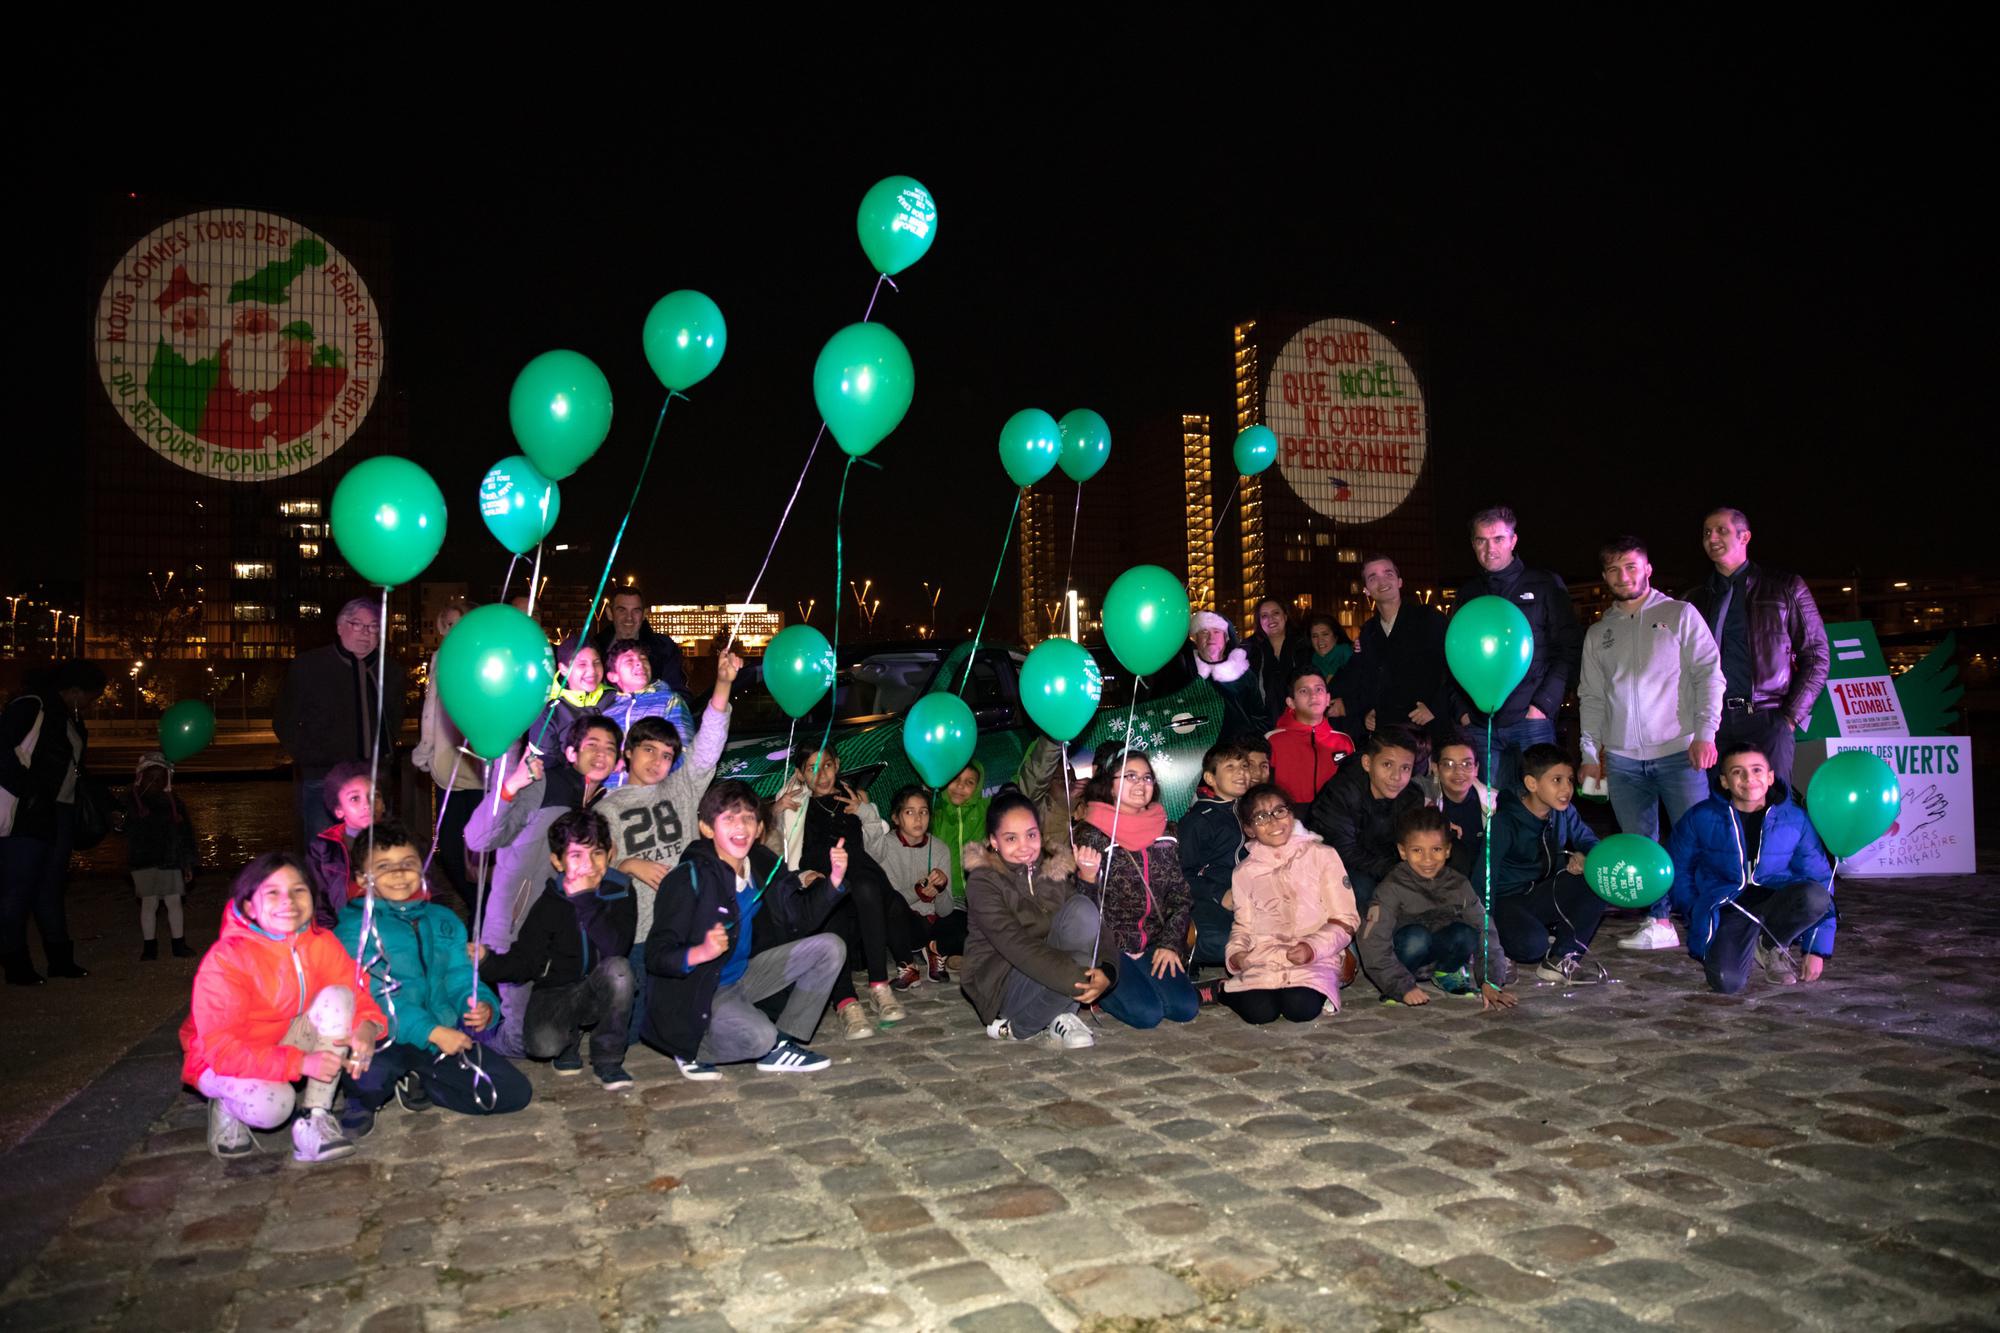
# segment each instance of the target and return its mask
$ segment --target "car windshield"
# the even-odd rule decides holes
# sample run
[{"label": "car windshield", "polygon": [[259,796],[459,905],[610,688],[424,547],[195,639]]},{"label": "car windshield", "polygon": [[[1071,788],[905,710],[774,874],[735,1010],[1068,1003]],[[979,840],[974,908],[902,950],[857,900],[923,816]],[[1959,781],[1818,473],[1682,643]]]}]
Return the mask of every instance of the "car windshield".
[{"label": "car windshield", "polygon": [[[905,712],[926,691],[938,667],[939,653],[933,649],[887,652],[863,650],[850,657],[845,653],[829,697],[835,718],[842,721]],[[755,729],[789,729],[791,721],[761,684],[739,693],[733,704],[732,732],[743,736]],[[826,724],[829,711],[829,701],[825,699],[801,720]]]}]

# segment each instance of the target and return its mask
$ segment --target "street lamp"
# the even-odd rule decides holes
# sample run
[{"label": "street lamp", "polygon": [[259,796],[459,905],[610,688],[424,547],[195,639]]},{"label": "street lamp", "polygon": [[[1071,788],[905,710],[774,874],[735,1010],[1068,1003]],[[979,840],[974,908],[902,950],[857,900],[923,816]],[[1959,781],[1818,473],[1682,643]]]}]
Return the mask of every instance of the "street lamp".
[{"label": "street lamp", "polygon": [[802,602],[795,601],[795,606],[799,608],[801,622],[809,624],[816,604],[816,598]]},{"label": "street lamp", "polygon": [[128,674],[132,681],[132,717],[136,721],[138,717],[139,694],[138,675],[144,664],[144,660],[135,660]]},{"label": "street lamp", "polygon": [[929,628],[926,637],[934,637],[936,632],[936,609],[942,590],[942,584],[937,585],[934,589],[928,581],[923,581],[923,587],[930,592],[930,607]]}]

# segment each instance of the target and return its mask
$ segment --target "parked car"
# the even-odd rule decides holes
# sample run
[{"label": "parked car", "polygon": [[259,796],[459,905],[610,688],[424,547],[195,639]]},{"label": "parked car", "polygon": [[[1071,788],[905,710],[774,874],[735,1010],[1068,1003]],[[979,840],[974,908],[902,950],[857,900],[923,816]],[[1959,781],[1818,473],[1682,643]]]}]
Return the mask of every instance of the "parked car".
[{"label": "parked car", "polygon": [[[974,757],[983,765],[988,794],[1014,781],[1027,748],[1040,734],[1020,701],[1019,671],[1026,654],[1010,645],[981,643],[968,677],[964,666],[973,649],[969,642],[950,647],[930,640],[842,648],[834,687],[819,707],[795,722],[785,716],[761,685],[761,663],[744,673],[756,682],[738,686],[731,740],[718,767],[718,776],[744,779],[763,797],[775,797],[785,778],[793,743],[825,736],[841,762],[844,780],[884,801],[903,784],[922,784],[902,745],[902,719],[917,699],[937,690],[961,691],[980,728]],[[1105,680],[1098,715],[1072,747],[1079,773],[1088,776],[1090,754],[1103,739],[1128,734],[1152,757],[1169,817],[1178,818],[1191,803],[1200,774],[1200,760],[1219,732],[1222,706],[1213,688],[1199,678],[1161,698],[1142,687],[1135,707],[1130,677],[1103,648],[1092,650]]]}]

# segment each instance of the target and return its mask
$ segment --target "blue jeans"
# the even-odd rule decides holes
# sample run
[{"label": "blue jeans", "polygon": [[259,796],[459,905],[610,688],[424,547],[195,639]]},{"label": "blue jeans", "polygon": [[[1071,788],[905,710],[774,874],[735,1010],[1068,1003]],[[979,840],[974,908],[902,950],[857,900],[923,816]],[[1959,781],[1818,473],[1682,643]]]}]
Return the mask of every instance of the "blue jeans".
[{"label": "blue jeans", "polygon": [[1451,972],[1468,966],[1479,940],[1479,932],[1463,922],[1454,922],[1434,932],[1416,924],[1404,925],[1395,932],[1392,945],[1399,962],[1413,975],[1422,967],[1429,966],[1437,973]]},{"label": "blue jeans", "polygon": [[[1678,825],[1688,810],[1708,797],[1707,774],[1692,767],[1686,751],[1678,751],[1654,760],[1631,759],[1608,751],[1603,753],[1610,799],[1620,831],[1660,842],[1659,807],[1664,802],[1670,825]],[[1669,898],[1663,897],[1648,910],[1650,919],[1666,919],[1669,909]]]},{"label": "blue jeans", "polygon": [[1195,1018],[1200,1006],[1199,996],[1185,971],[1154,977],[1151,973],[1153,951],[1149,950],[1137,959],[1120,954],[1114,961],[1117,971],[1116,984],[1099,1000],[1104,1012],[1131,1027],[1144,1030],[1156,1027],[1165,1019],[1188,1023]]},{"label": "blue jeans", "polygon": [[1483,765],[1492,771],[1493,790],[1521,792],[1521,752],[1533,744],[1555,743],[1555,731],[1552,719],[1524,719],[1512,724],[1494,724],[1492,730],[1492,764],[1485,764],[1483,728],[1474,725],[1465,729]]}]

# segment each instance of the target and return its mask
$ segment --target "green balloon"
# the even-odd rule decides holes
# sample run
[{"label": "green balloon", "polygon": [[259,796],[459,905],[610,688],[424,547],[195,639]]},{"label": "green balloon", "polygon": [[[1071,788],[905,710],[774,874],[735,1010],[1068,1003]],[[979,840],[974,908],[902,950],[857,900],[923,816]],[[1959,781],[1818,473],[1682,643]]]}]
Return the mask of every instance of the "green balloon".
[{"label": "green balloon", "polygon": [[977,723],[969,707],[956,695],[941,691],[929,694],[918,700],[905,717],[903,731],[905,749],[913,765],[926,782],[934,788],[946,786],[971,760],[977,744]]},{"label": "green balloon", "polygon": [[1893,826],[1900,811],[1901,793],[1899,781],[1890,766],[1876,754],[1862,750],[1846,750],[1830,756],[1811,776],[1806,802],[1808,812],[1826,850],[1845,860],[1870,846]]},{"label": "green balloon", "polygon": [[1525,615],[1513,604],[1498,596],[1478,596],[1457,609],[1447,628],[1445,651],[1450,670],[1473,703],[1485,714],[1495,713],[1526,675],[1533,659],[1533,636]]},{"label": "green balloon", "polygon": [[1030,650],[1020,671],[1020,688],[1024,705],[1033,722],[1053,739],[1067,743],[1083,731],[1098,708],[1102,692],[1101,670],[1086,650],[1068,638],[1050,638]]},{"label": "green balloon", "polygon": [[1592,848],[1585,860],[1585,877],[1593,891],[1611,905],[1627,908],[1643,908],[1651,905],[1667,894],[1673,882],[1674,872],[1671,857],[1659,843],[1639,835],[1619,833],[1605,837]]},{"label": "green balloon", "polygon": [[1265,425],[1252,425],[1238,434],[1233,447],[1233,459],[1238,472],[1244,476],[1255,476],[1269,468],[1278,457],[1278,441],[1276,435]]},{"label": "green balloon", "polygon": [[1066,413],[1059,422],[1062,447],[1059,463],[1066,475],[1080,483],[1090,480],[1107,463],[1111,442],[1110,430],[1104,418],[1094,410],[1079,408]]},{"label": "green balloon", "polygon": [[443,640],[436,658],[436,686],[443,707],[475,753],[488,760],[500,757],[533,724],[549,697],[555,667],[553,654],[544,632],[532,619],[508,604],[491,604],[469,611]]},{"label": "green balloon", "polygon": [[612,394],[607,378],[587,356],[560,348],[537,356],[520,372],[509,394],[509,417],[513,432],[523,451],[546,477],[558,481],[571,475],[594,454],[608,436],[612,418]]},{"label": "green balloon", "polygon": [[835,660],[832,648],[823,634],[809,625],[797,624],[785,628],[771,639],[765,650],[762,669],[764,684],[786,714],[795,719],[808,714],[832,687],[835,677]]},{"label": "green balloon", "polygon": [[1167,664],[1188,638],[1190,609],[1187,594],[1179,578],[1162,567],[1143,564],[1127,570],[1114,581],[1103,602],[1102,619],[1106,641],[1118,661],[1136,675],[1146,675]]},{"label": "green balloon", "polygon": [[162,752],[170,763],[178,763],[203,749],[213,740],[216,724],[215,714],[207,703],[196,700],[186,700],[175,704],[163,713],[159,725],[159,737]]},{"label": "green balloon", "polygon": [[1031,486],[1044,477],[1054,468],[1062,452],[1061,429],[1053,417],[1043,410],[1030,408],[1016,412],[1004,424],[999,437],[999,453],[1004,468],[1017,486]]},{"label": "green balloon", "polygon": [[553,528],[560,511],[560,487],[546,477],[524,456],[514,455],[497,462],[482,480],[479,496],[480,515],[491,533],[509,552],[524,556],[530,553]]},{"label": "green balloon", "polygon": [[330,515],[333,538],[345,562],[369,583],[395,587],[417,576],[432,563],[446,536],[446,512],[443,494],[423,467],[405,458],[380,455],[357,465],[342,478],[334,492]]},{"label": "green balloon", "polygon": [[840,330],[828,340],[816,363],[813,378],[814,398],[824,421],[842,449],[856,458],[867,454],[901,422],[913,399],[914,371],[906,346],[891,330],[881,324],[861,323]]},{"label": "green balloon", "polygon": [[863,197],[857,219],[857,232],[863,249],[879,273],[894,276],[924,256],[936,236],[937,208],[926,188],[908,176],[890,176],[876,183]]},{"label": "green balloon", "polygon": [[650,311],[643,326],[642,342],[647,360],[658,377],[669,390],[683,391],[705,378],[717,367],[725,352],[727,337],[726,324],[718,307],[709,297],[695,290],[676,290],[661,298]]}]

